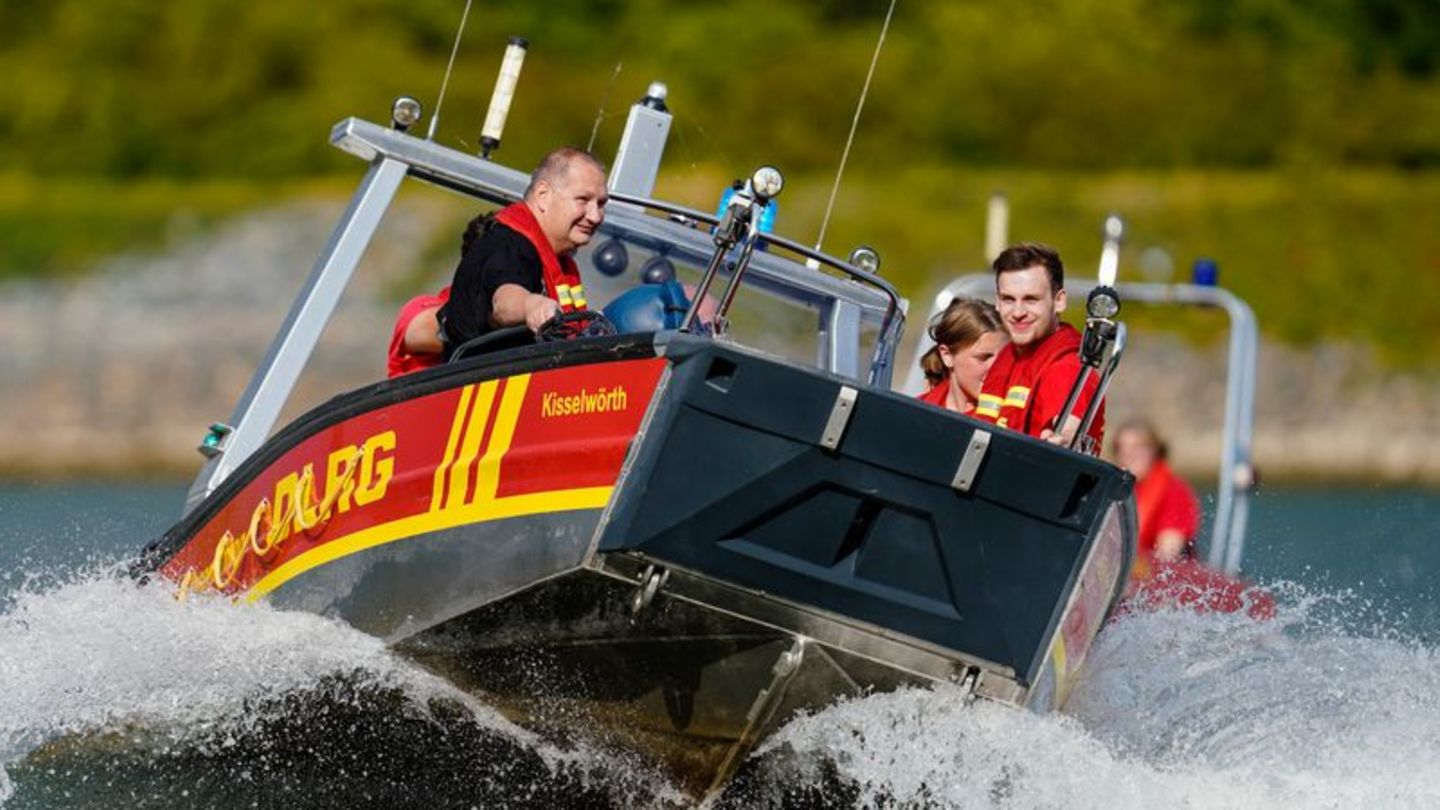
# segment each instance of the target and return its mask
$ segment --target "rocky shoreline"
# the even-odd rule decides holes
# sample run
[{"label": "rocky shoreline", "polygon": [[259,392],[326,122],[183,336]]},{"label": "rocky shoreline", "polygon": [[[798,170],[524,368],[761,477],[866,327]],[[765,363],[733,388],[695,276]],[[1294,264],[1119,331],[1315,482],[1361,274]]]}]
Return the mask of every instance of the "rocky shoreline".
[{"label": "rocky shoreline", "polygon": [[[116,257],[84,278],[55,282],[10,282],[0,291],[0,476],[14,481],[80,476],[121,478],[187,476],[199,465],[195,447],[209,422],[226,419],[340,211],[339,202],[302,199],[234,220],[217,231],[153,255]],[[1387,373],[1362,349],[1335,344],[1308,350],[1266,344],[1260,358],[1254,451],[1255,464],[1267,480],[1333,480],[1440,485],[1440,438],[1429,426],[1440,425],[1440,379]],[[368,253],[282,420],[384,374],[385,345],[397,303],[386,293],[414,272],[451,220],[422,204],[402,201],[386,224],[386,239]],[[1213,476],[1219,447],[1225,359],[1223,346],[1196,347],[1170,336],[1143,332],[1135,337],[1110,396],[1110,424],[1144,413],[1169,437],[1175,466],[1203,483]]]}]

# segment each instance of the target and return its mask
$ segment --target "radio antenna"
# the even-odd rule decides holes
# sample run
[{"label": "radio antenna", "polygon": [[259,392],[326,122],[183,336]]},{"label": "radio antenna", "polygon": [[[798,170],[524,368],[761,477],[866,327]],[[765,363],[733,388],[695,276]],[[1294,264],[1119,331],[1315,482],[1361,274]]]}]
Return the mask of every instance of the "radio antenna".
[{"label": "radio antenna", "polygon": [[821,249],[841,181],[868,92],[888,30],[897,0],[891,0],[871,61],[854,114],[849,132],[822,220],[815,246],[816,251]]},{"label": "radio antenna", "polygon": [[618,61],[604,92],[592,129],[589,141],[586,147],[586,152],[593,152],[594,146],[601,123],[606,116],[606,109],[609,99],[623,67],[623,62]]},{"label": "radio antenna", "polygon": [[473,0],[466,0],[462,16],[452,47],[446,70],[443,77],[441,86],[427,132],[426,139],[433,140],[437,130],[441,109],[460,44],[466,25]]}]

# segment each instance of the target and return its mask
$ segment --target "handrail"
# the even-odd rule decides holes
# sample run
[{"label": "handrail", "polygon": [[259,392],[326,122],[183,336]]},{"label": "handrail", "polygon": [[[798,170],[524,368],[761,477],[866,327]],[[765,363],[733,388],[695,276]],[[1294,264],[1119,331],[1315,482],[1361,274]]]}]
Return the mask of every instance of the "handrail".
[{"label": "handrail", "polygon": [[[871,383],[876,382],[879,370],[887,365],[894,352],[893,338],[897,338],[903,325],[903,300],[894,286],[877,275],[856,267],[846,262],[792,240],[770,233],[762,233],[757,236],[766,243],[827,266],[859,282],[877,289],[887,297],[887,307],[880,326],[881,341],[888,350],[879,353],[872,364]],[[656,199],[612,192],[609,196],[612,201],[655,210],[711,226],[717,226],[721,220],[717,216],[681,205]]]},{"label": "handrail", "polygon": [[[530,177],[523,172],[414,136],[354,117],[342,120],[331,131],[331,145],[369,162],[386,157],[406,164],[410,177],[503,205],[520,197]],[[860,283],[853,298],[842,289],[846,279],[818,272],[811,278],[792,272],[793,259],[777,257],[753,267],[770,287],[774,283],[794,287],[794,292],[822,295],[838,304],[856,304],[864,309],[867,318],[879,318],[880,326],[878,341],[870,363],[869,383],[888,386],[890,367],[898,347],[904,323],[905,301],[889,282],[842,261],[781,237],[764,233],[765,242],[837,271],[851,281]],[[654,236],[664,239],[680,239],[678,232],[664,233],[669,228],[696,233],[664,218],[644,216],[645,208],[671,213],[695,223],[716,224],[716,217],[675,204],[613,192],[610,197],[619,203],[613,225],[630,229],[641,220],[652,220]],[[698,243],[686,246],[699,249]]]}]

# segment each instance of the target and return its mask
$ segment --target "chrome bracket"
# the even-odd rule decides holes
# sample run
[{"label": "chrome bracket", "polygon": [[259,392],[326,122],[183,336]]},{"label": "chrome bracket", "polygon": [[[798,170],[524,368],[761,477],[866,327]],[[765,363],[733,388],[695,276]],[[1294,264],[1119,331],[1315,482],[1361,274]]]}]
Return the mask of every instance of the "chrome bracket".
[{"label": "chrome bracket", "polygon": [[829,450],[837,449],[853,412],[858,396],[858,390],[849,386],[841,386],[838,392],[820,439],[821,446]]},{"label": "chrome bracket", "polygon": [[980,668],[974,667],[970,667],[965,670],[963,675],[959,679],[958,684],[964,694],[963,698],[966,703],[972,703],[977,696],[977,689],[981,672]]},{"label": "chrome bracket", "polygon": [[975,429],[972,434],[951,484],[952,488],[962,493],[969,492],[974,483],[980,467],[988,450],[991,437],[990,431]]},{"label": "chrome bracket", "polygon": [[669,578],[669,570],[651,564],[646,567],[639,577],[639,585],[631,602],[630,611],[632,616],[638,616],[651,602],[656,594]]},{"label": "chrome bracket", "polygon": [[759,692],[746,715],[746,725],[739,737],[730,748],[721,766],[716,770],[714,778],[706,794],[713,797],[738,768],[743,760],[775,718],[791,682],[799,671],[812,642],[806,637],[796,637],[788,649],[780,654],[772,667],[770,683]]}]

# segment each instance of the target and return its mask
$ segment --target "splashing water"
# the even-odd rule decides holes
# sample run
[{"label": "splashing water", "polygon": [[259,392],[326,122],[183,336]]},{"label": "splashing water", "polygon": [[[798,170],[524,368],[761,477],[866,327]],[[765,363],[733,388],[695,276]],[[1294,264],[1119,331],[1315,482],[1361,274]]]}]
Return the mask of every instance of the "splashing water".
[{"label": "splashing water", "polygon": [[139,587],[116,577],[97,577],[45,591],[22,594],[0,621],[0,650],[8,653],[0,664],[0,679],[9,687],[0,694],[0,757],[9,760],[50,736],[130,723],[191,729],[244,715],[250,699],[264,693],[281,694],[311,684],[324,675],[360,668],[381,683],[396,677],[395,665],[377,640],[344,630],[316,615],[275,613],[264,608],[202,598],[179,604],[163,587]]},{"label": "splashing water", "polygon": [[296,803],[306,806],[390,805],[418,802],[427,806],[521,805],[610,806],[676,803],[675,790],[607,755],[581,748],[565,751],[515,726],[489,707],[387,650],[381,641],[320,616],[214,599],[175,600],[167,586],[141,586],[115,573],[14,593],[0,620],[0,807],[108,807],[129,804],[169,807],[246,807]]},{"label": "splashing water", "polygon": [[747,789],[745,804],[797,804],[797,784],[828,784],[820,793],[863,806],[923,806],[969,808],[1104,807],[1110,808],[1363,807],[1440,807],[1440,788],[1426,764],[1440,761],[1440,666],[1434,650],[1401,640],[1345,636],[1329,618],[1346,598],[1310,595],[1289,586],[1277,621],[1259,622],[1240,616],[1163,612],[1129,616],[1105,629],[1065,714],[1042,716],[983,702],[970,703],[954,688],[916,689],[847,701],[791,723],[763,747],[768,773]]},{"label": "splashing water", "polygon": [[[115,573],[90,573],[61,582],[41,577],[7,594],[0,608],[0,808],[38,807],[394,806],[683,806],[683,796],[633,764],[589,750],[562,748],[516,727],[484,704],[387,650],[380,641],[323,617],[219,600],[175,601],[166,587],[141,587]],[[763,747],[717,804],[722,807],[853,806],[986,808],[1079,807],[1436,807],[1440,796],[1427,765],[1440,760],[1440,663],[1431,645],[1395,636],[1362,598],[1288,586],[1275,589],[1280,604],[1276,620],[1170,612],[1132,614],[1105,629],[1064,714],[1042,716],[965,698],[956,688],[912,689],[847,701],[791,722]]]}]

